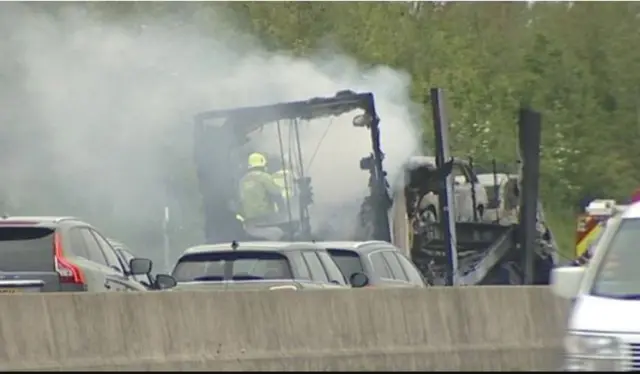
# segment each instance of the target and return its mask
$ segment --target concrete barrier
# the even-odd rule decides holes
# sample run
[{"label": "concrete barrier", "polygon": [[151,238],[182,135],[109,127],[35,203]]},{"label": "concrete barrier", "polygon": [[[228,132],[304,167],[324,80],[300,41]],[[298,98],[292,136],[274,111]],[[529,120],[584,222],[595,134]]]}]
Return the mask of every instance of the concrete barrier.
[{"label": "concrete barrier", "polygon": [[552,296],[547,288],[503,287],[467,287],[463,288],[435,288],[424,290],[398,289],[244,292],[179,292],[11,295],[0,296],[0,370],[350,370],[552,370],[557,368],[567,304]]}]

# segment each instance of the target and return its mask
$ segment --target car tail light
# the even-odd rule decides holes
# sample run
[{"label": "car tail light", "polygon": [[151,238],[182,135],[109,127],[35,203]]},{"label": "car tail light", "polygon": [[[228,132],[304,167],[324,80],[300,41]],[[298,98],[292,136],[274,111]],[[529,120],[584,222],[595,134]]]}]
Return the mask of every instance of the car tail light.
[{"label": "car tail light", "polygon": [[76,266],[70,263],[64,259],[63,255],[61,238],[59,233],[55,231],[54,236],[54,245],[55,265],[56,271],[59,275],[60,281],[61,283],[84,284],[84,276],[81,270]]}]

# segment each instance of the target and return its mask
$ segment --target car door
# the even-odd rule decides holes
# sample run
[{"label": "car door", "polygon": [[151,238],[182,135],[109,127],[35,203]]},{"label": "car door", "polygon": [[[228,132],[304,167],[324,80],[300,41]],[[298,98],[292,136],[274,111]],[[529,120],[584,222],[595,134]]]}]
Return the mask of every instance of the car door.
[{"label": "car door", "polygon": [[329,277],[324,268],[320,260],[315,251],[302,251],[301,254],[307,264],[310,271],[311,277],[313,282],[318,285],[324,288],[333,288],[337,285],[331,285]]},{"label": "car door", "polygon": [[64,243],[63,248],[65,257],[69,259],[76,266],[81,269],[84,275],[86,285],[88,290],[93,292],[104,291],[105,276],[99,264],[91,258],[93,253],[88,248],[80,227],[73,226],[66,229],[63,236]]},{"label": "car door", "polygon": [[79,266],[86,272],[91,274],[91,278],[87,280],[87,286],[89,291],[95,292],[114,291],[110,282],[107,278],[107,274],[115,270],[108,268],[108,263],[94,238],[85,226],[77,226],[69,230],[69,237],[72,244],[73,251],[76,258],[75,262]]},{"label": "car door", "polygon": [[118,283],[123,286],[125,291],[143,291],[148,289],[134,278],[126,273],[118,256],[113,248],[103,236],[94,229],[89,229],[103,253],[110,268],[116,271],[113,275],[112,273],[109,278],[111,282]]},{"label": "car door", "polygon": [[111,268],[101,248],[88,227],[83,227],[79,229],[86,245],[88,255],[92,258],[89,259],[95,264],[97,268],[103,275],[104,283],[101,285],[96,285],[96,289],[102,287],[102,291],[124,291],[127,289],[123,282],[118,280],[120,279],[117,269]]},{"label": "car door", "polygon": [[397,281],[402,283],[406,286],[412,286],[408,276],[405,271],[398,258],[396,254],[398,252],[394,249],[382,251],[382,254],[388,265],[392,273],[393,278]]},{"label": "car door", "polygon": [[398,271],[396,264],[390,264],[384,254],[390,251],[385,249],[384,249],[380,249],[369,253],[368,257],[371,262],[372,267],[378,278],[384,286],[399,287],[406,287],[407,283],[406,276],[402,270]]},{"label": "car door", "polygon": [[317,251],[316,253],[320,260],[328,276],[330,282],[337,285],[344,286],[350,285],[343,275],[339,268],[335,262],[327,252],[323,251]]},{"label": "car door", "polygon": [[404,255],[401,253],[397,252],[394,253],[404,270],[408,278],[409,283],[417,287],[425,287],[427,284],[426,280],[414,264]]},{"label": "car door", "polygon": [[303,287],[309,287],[314,288],[319,287],[312,278],[310,269],[307,264],[300,251],[292,251],[288,254],[293,270],[295,280],[303,284]]},{"label": "car door", "polygon": [[473,221],[473,206],[471,196],[471,184],[463,164],[459,162],[454,162],[452,169],[454,200],[454,209],[456,221]]}]

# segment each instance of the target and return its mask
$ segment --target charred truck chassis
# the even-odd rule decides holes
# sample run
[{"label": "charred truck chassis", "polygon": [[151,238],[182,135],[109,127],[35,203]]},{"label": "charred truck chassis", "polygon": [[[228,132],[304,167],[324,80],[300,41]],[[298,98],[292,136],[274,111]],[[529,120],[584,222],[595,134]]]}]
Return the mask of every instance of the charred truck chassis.
[{"label": "charred truck chassis", "polygon": [[[518,219],[507,225],[493,222],[489,219],[472,222],[454,222],[453,217],[457,208],[454,203],[451,176],[451,159],[448,153],[447,124],[444,114],[441,89],[433,89],[431,93],[434,115],[434,131],[436,138],[436,168],[431,165],[416,163],[406,165],[403,185],[395,190],[392,218],[394,244],[406,250],[430,283],[438,285],[511,284],[548,284],[550,270],[556,262],[557,249],[551,232],[544,221],[542,208],[538,202],[538,193],[540,134],[540,115],[529,110],[522,110],[519,123],[521,166],[515,193],[520,204]],[[432,194],[440,200],[439,212],[426,211],[420,202],[426,194]]]},{"label": "charred truck chassis", "polygon": [[[246,155],[239,150],[248,142],[248,135],[268,123],[277,123],[281,121],[302,121],[326,117],[339,116],[358,109],[364,111],[353,124],[357,127],[365,127],[369,129],[372,147],[371,153],[360,160],[360,169],[369,171],[369,195],[365,199],[360,216],[362,229],[359,235],[371,239],[391,241],[388,216],[390,201],[387,189],[386,174],[382,168],[383,153],[380,146],[379,119],[375,109],[373,93],[355,93],[351,91],[340,91],[333,97],[323,98],[261,106],[203,112],[195,116],[195,158],[200,189],[203,198],[205,225],[205,236],[208,243],[226,242],[234,240],[257,239],[246,232],[241,222],[236,218],[238,193],[238,182],[246,171]],[[314,237],[310,231],[310,219],[307,208],[312,203],[311,192],[312,180],[301,174],[296,181],[301,192],[306,191],[308,195],[305,201],[300,201],[300,206],[295,218],[297,225],[288,229],[288,239],[309,240],[323,238]],[[300,142],[297,138],[297,157],[301,157]]]}]

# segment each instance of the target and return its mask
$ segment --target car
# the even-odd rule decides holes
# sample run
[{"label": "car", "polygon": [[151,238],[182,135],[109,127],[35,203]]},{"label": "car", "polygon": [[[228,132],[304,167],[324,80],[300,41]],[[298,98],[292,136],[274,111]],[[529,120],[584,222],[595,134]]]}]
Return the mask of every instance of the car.
[{"label": "car", "polygon": [[0,293],[39,292],[80,292],[145,291],[146,287],[131,276],[150,273],[152,265],[151,259],[135,258],[130,261],[129,274],[124,268],[115,251],[102,234],[93,226],[79,219],[71,217],[3,216],[0,220]]},{"label": "car", "polygon": [[171,274],[178,283],[176,289],[212,288],[217,289],[266,289],[270,290],[283,289],[299,290],[304,289],[349,288],[347,281],[334,261],[325,249],[311,242],[283,242],[265,241],[237,242],[197,246],[187,249],[180,257]]},{"label": "car", "polygon": [[[443,173],[452,176],[453,200],[453,208],[450,212],[455,222],[485,222],[486,209],[489,204],[487,192],[479,182],[477,177],[467,160],[455,158],[438,169],[434,156],[410,156],[403,165],[402,171],[392,182],[391,195],[392,199],[389,214],[391,242],[395,246],[409,252],[420,252],[427,250],[424,246],[436,237],[438,231],[437,226],[440,221],[439,194],[442,188],[442,181]],[[360,229],[352,238],[358,240],[368,240],[372,235],[364,235],[360,231],[367,233],[372,229],[364,230]]]},{"label": "car", "polygon": [[[455,203],[455,222],[468,222],[476,220],[482,220],[483,215],[489,203],[487,193],[483,186],[479,183],[478,179],[468,161],[458,158],[453,158],[453,164],[451,170]],[[439,207],[438,193],[439,189],[436,170],[436,159],[432,156],[412,156],[405,165],[405,179],[404,183],[405,189],[411,190],[412,202],[406,202],[416,206],[420,212],[426,212],[431,220],[438,221]],[[473,203],[475,198],[475,208]]]},{"label": "car", "polygon": [[159,274],[154,277],[151,273],[141,274],[136,275],[131,273],[131,269],[130,265],[131,261],[135,259],[135,257],[129,249],[122,243],[109,238],[107,238],[108,241],[113,247],[121,261],[126,273],[131,275],[135,279],[149,290],[159,290],[172,288],[177,284],[174,278],[167,274]]},{"label": "car", "polygon": [[518,191],[519,178],[518,174],[496,173],[481,173],[476,175],[479,185],[485,190],[488,200],[483,219],[486,222],[500,223],[506,225],[517,223],[518,219],[519,200]]},{"label": "car", "polygon": [[337,241],[335,242],[316,242],[317,245],[324,247],[334,260],[344,277],[349,280],[350,285],[355,288],[359,288],[367,286],[382,287],[406,287],[425,288],[427,283],[420,272],[409,258],[402,253],[399,249],[384,241],[365,241],[361,242],[349,241]]},{"label": "car", "polygon": [[595,246],[591,260],[584,266],[564,266],[553,269],[551,276],[551,288],[555,294],[570,301],[568,324],[564,343],[565,351],[564,371],[640,371],[640,322],[637,317],[637,313],[640,308],[640,252],[637,247],[640,237],[640,203],[635,203],[627,207],[620,207],[608,220]]}]

